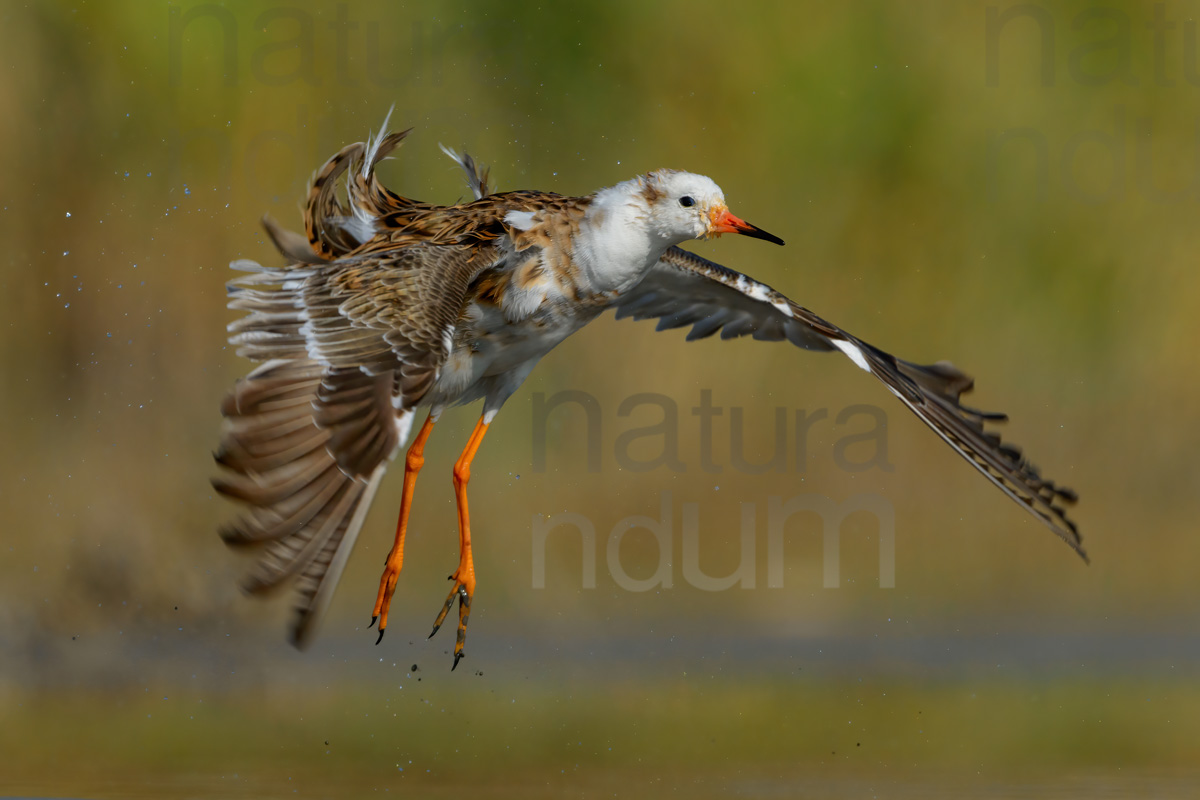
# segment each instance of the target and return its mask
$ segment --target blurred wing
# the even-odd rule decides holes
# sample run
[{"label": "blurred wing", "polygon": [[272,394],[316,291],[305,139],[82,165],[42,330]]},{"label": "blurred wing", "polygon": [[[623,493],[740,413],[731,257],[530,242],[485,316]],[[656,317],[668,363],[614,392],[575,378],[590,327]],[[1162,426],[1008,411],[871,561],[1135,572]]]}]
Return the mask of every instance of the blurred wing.
[{"label": "blurred wing", "polygon": [[223,403],[224,429],[216,460],[226,470],[212,482],[220,493],[245,505],[245,514],[219,531],[229,545],[262,545],[262,556],[243,584],[247,592],[262,593],[297,575],[298,601],[291,631],[292,643],[302,648],[309,641],[322,611],[327,607],[391,455],[407,433],[412,413],[397,416],[391,406],[391,377],[372,377],[358,371],[332,371],[313,361],[269,361],[238,382]]},{"label": "blurred wing", "polygon": [[226,425],[216,460],[226,471],[213,481],[216,490],[248,506],[243,516],[220,532],[230,544],[264,546],[262,556],[244,584],[248,591],[262,593],[297,575],[300,598],[291,632],[292,643],[302,647],[310,638],[320,614],[328,604],[387,465],[408,436],[415,408],[444,364],[470,280],[488,261],[487,252],[413,246],[384,255],[271,270],[243,260],[232,265],[248,274],[231,282],[231,307],[248,313],[228,327],[240,355],[265,363],[236,385],[222,407]]},{"label": "blurred wing", "polygon": [[1015,502],[1027,509],[1087,561],[1075,523],[1068,518],[1062,504],[1073,504],[1078,498],[1073,491],[1040,476],[1038,470],[994,432],[985,429],[985,423],[1005,421],[1005,415],[978,411],[960,404],[960,396],[971,389],[974,381],[948,362],[920,365],[900,360],[829,323],[768,286],[717,264],[672,246],[639,285],[624,295],[616,307],[617,317],[658,318],[658,330],[689,326],[688,341],[721,333],[722,339],[750,335],[759,340],[786,341],[810,350],[841,350],[859,367],[871,373],[945,441]]}]

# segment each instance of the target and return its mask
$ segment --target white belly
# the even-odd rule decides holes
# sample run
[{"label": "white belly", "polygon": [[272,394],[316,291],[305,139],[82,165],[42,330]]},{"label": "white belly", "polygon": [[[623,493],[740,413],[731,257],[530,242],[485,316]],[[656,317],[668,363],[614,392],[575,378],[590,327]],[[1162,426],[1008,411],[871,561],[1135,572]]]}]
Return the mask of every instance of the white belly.
[{"label": "white belly", "polygon": [[455,345],[429,395],[427,402],[435,407],[470,402],[485,396],[503,400],[517,388],[540,359],[567,337],[595,318],[601,311],[565,314],[545,308],[519,321],[508,321],[497,307],[476,304],[471,306],[466,316],[467,330],[455,338]]}]

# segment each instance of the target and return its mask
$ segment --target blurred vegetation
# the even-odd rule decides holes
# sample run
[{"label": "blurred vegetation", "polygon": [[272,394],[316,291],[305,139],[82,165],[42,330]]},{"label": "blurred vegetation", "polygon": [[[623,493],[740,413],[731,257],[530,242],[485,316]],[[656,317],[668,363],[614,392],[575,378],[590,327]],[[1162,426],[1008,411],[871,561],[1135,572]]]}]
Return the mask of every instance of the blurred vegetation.
[{"label": "blurred vegetation", "polygon": [[[76,747],[92,752],[107,723],[122,731],[143,713],[138,693],[180,629],[203,648],[233,634],[280,640],[289,601],[249,602],[235,588],[246,562],[221,546],[214,528],[233,511],[208,489],[221,395],[249,367],[226,346],[224,285],[233,258],[277,259],[257,223],[264,212],[295,227],[307,175],[342,144],[363,139],[394,105],[392,126],[417,128],[384,176],[402,194],[449,203],[466,191],[436,143],[465,148],[491,167],[495,186],[581,194],[663,165],[706,173],[722,184],[734,212],[788,240],[785,249],[728,238],[693,249],[764,280],[874,344],[914,361],[952,360],[979,380],[973,404],[1011,414],[1006,433],[1050,476],[1080,491],[1079,520],[1093,563],[1088,567],[974,473],[884,391],[842,358],[749,341],[684,344],[682,334],[604,318],[551,354],[504,410],[480,452],[471,486],[480,579],[472,636],[548,630],[597,637],[587,659],[563,649],[555,673],[605,657],[605,635],[791,638],[801,660],[807,635],[903,638],[945,632],[1090,635],[1111,643],[1147,631],[1181,643],[1180,672],[1196,673],[1200,393],[1199,148],[1194,3],[757,4],[743,11],[684,2],[546,7],[391,3],[126,3],[2,4],[8,36],[0,89],[0,223],[4,441],[0,632],[5,740],[28,756],[68,724],[73,704],[37,699],[66,685],[93,689]],[[1044,677],[995,689],[993,710],[962,710],[942,745],[923,749],[898,727],[895,760],[967,769],[995,736],[1025,742],[1012,759],[1038,767],[1144,760],[1129,737],[1087,736],[1086,716],[1056,715],[1049,740],[1038,708],[1022,706]],[[605,562],[608,531],[630,515],[658,516],[662,494],[700,507],[702,567],[719,576],[737,564],[741,501],[759,508],[754,589],[702,592],[682,580],[677,526],[671,589],[638,594],[620,590]],[[430,443],[397,601],[396,640],[425,634],[456,554],[449,472],[477,410],[449,413]],[[868,514],[848,517],[842,538],[840,590],[822,589],[820,533],[812,522],[789,522],[785,588],[766,589],[766,507],[800,493],[882,496],[896,511],[896,589],[878,589],[878,529]],[[769,723],[776,688],[816,723],[787,729],[815,747],[851,701],[816,684],[792,699],[784,672],[759,685],[732,687],[719,708],[696,696],[648,713],[680,725],[662,737],[698,754],[732,708]],[[399,499],[398,470],[380,493],[325,626],[331,637],[366,622]],[[618,436],[660,420],[652,406],[618,414],[623,399],[655,392],[677,405],[681,471],[621,469]],[[730,465],[731,412],[744,409],[748,460],[770,457],[775,408],[828,412],[782,473],[747,474]],[[536,514],[579,513],[596,525],[597,590],[580,590],[581,544],[566,530],[550,536],[546,589],[531,589],[530,540]],[[601,472],[587,471],[584,415],[570,407],[548,417],[544,470],[535,470],[533,395],[590,392],[602,408]],[[865,425],[831,421],[860,402],[884,409],[888,469],[844,470],[837,446]],[[1195,763],[1195,733],[1140,715],[1128,697],[1110,707],[1169,764]],[[1068,652],[1061,659],[1087,679],[1052,688],[1081,709],[1138,679]],[[636,701],[610,706],[602,680],[572,689],[611,739],[644,708]],[[693,408],[707,389],[724,413],[713,424],[718,475],[704,471]],[[488,736],[521,740],[521,725],[473,696],[445,696],[460,715],[479,710]],[[227,696],[206,725],[256,738],[254,700]],[[631,530],[619,551],[625,571],[646,578],[660,562],[654,538]],[[295,657],[327,661],[315,681],[337,687],[342,661],[389,656],[364,647]],[[268,683],[279,658],[248,647],[229,664]],[[686,692],[648,663],[646,697]],[[168,768],[213,771],[202,750]],[[544,727],[561,708],[548,694],[537,702]],[[955,701],[927,683],[928,706]],[[790,763],[784,748],[752,763]]]},{"label": "blurred vegetation", "polygon": [[[1091,682],[1037,689],[1006,681],[931,683],[887,680],[809,682],[791,675],[752,683],[732,677],[683,674],[670,679],[612,683],[600,697],[593,686],[559,678],[535,684],[517,677],[503,688],[477,680],[417,684],[410,674],[398,685],[368,693],[340,688],[303,694],[202,697],[190,692],[132,698],[122,703],[70,696],[42,699],[12,715],[0,739],[15,764],[6,784],[17,790],[56,768],[60,753],[31,749],[30,741],[55,741],[64,752],[81,754],[78,764],[51,784],[56,790],[98,797],[120,796],[132,773],[160,796],[188,788],[188,778],[220,770],[219,780],[207,781],[224,796],[370,796],[385,788],[431,796],[601,796],[658,797],[673,785],[695,797],[762,796],[864,796],[864,789],[895,797],[929,797],[931,776],[949,796],[1186,796],[1195,772],[1176,769],[1192,752],[1181,743],[1197,734],[1200,702],[1194,682],[1168,681],[1148,699],[1142,686]],[[1113,794],[1113,783],[1140,784],[1145,794]],[[1097,695],[1106,697],[1103,717],[1094,708]]]}]

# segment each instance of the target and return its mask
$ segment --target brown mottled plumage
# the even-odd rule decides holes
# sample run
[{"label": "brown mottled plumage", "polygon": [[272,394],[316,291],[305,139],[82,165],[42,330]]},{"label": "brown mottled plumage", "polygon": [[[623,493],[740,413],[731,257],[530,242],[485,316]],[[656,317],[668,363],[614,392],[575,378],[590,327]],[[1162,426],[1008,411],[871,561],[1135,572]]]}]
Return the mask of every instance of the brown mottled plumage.
[{"label": "brown mottled plumage", "polygon": [[[488,194],[487,178],[468,156],[457,157],[477,198],[467,203],[443,207],[404,198],[379,185],[374,167],[407,137],[407,131],[344,147],[314,175],[304,212],[305,238],[264,219],[269,236],[292,265],[272,270],[244,260],[233,265],[247,274],[230,282],[230,307],[248,313],[228,327],[239,354],[265,364],[239,383],[223,408],[228,423],[217,461],[229,470],[213,482],[219,491],[248,505],[250,512],[221,532],[230,544],[270,543],[246,585],[251,592],[267,590],[299,572],[303,577],[292,640],[305,644],[358,532],[385,465],[408,436],[414,408],[431,405],[430,426],[447,405],[486,398],[482,429],[542,355],[603,310],[615,294],[603,280],[582,273],[573,255],[575,239],[593,198],[529,191]],[[462,573],[449,600],[460,599],[459,659],[474,580],[468,538],[464,532]],[[465,531],[465,476],[460,481],[460,531]],[[385,630],[390,586],[376,605]],[[406,501],[395,551],[401,554]],[[405,469],[415,477],[420,450]],[[346,200],[336,191],[346,175]]]},{"label": "brown mottled plumage", "polygon": [[[955,450],[1086,559],[1077,530],[1062,508],[1076,496],[1043,477],[985,424],[1004,419],[959,404],[973,381],[945,361],[926,367],[895,358],[823,320],[764,284],[676,247],[681,241],[733,232],[782,244],[781,240],[729,214],[719,187],[705,177],[662,169],[583,198],[525,190],[490,195],[486,176],[469,156],[446,150],[465,170],[475,200],[446,207],[397,196],[379,184],[374,167],[408,136],[405,130],[343,148],[314,175],[304,212],[305,237],[263,220],[271,239],[292,264],[274,269],[243,260],[232,265],[246,274],[230,282],[230,307],[247,313],[228,328],[240,355],[263,363],[236,386],[221,408],[227,423],[216,461],[227,469],[213,484],[249,510],[221,533],[231,545],[264,545],[263,556],[245,583],[249,592],[265,591],[297,575],[300,599],[291,633],[294,644],[306,644],[335,587],[387,464],[407,439],[416,407],[432,409],[405,458],[404,490],[394,544],[374,604],[382,638],[402,558],[408,514],[426,439],[444,407],[484,399],[484,412],[454,470],[461,558],[434,633],[457,598],[459,618],[454,664],[460,660],[475,582],[466,491],[471,461],[495,413],[548,351],[610,306],[621,316],[659,319],[658,329],[691,326],[688,340],[714,335],[785,341],[810,350],[840,350],[878,379]],[[345,175],[346,199],[337,193]]]}]

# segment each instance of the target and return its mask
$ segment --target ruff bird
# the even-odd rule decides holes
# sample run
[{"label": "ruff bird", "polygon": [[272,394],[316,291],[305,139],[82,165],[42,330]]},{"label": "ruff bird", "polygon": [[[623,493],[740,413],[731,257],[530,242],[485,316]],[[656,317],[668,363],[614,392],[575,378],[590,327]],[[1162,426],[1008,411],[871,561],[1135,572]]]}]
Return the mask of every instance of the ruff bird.
[{"label": "ruff bird", "polygon": [[451,590],[432,627],[435,634],[458,600],[458,628],[452,669],[460,663],[476,582],[467,494],[473,458],[499,409],[551,349],[609,308],[619,317],[658,318],[657,330],[690,326],[688,341],[716,335],[788,342],[811,351],[840,351],[880,381],[961,456],[1087,560],[1076,528],[1064,509],[1077,495],[1049,480],[987,426],[1006,418],[959,403],[974,381],[946,361],[927,366],[900,360],[829,323],[763,283],[679,248],[682,242],[734,233],[782,245],[783,240],[731,214],[718,184],[701,175],[665,169],[639,176],[582,198],[537,191],[490,192],[487,176],[468,155],[444,149],[464,170],[475,200],[445,207],[401,197],[379,184],[375,168],[411,131],[379,135],[340,150],[314,175],[304,211],[305,235],[290,232],[264,217],[263,226],[290,264],[272,269],[244,259],[230,265],[245,274],[229,282],[230,308],[247,313],[228,328],[239,355],[262,363],[236,385],[223,403],[224,432],[216,460],[225,470],[212,482],[220,493],[248,505],[245,515],[220,530],[226,543],[265,546],[243,587],[261,593],[295,576],[300,596],[289,639],[302,648],[331,597],[388,463],[408,440],[416,409],[430,409],[406,454],[398,523],[372,611],[382,639],[401,566],[412,497],[429,435],[446,407],[483,400],[482,414],[453,469],[460,555]]}]

